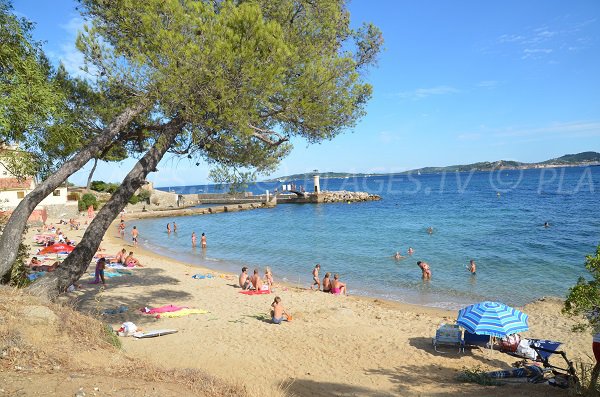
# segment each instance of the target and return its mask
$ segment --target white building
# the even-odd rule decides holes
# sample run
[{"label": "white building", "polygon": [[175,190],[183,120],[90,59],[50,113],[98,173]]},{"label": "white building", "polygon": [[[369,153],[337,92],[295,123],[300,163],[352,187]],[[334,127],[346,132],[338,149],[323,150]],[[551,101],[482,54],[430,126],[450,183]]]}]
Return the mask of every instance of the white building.
[{"label": "white building", "polygon": [[[15,208],[25,196],[35,188],[36,185],[34,177],[28,177],[24,179],[18,179],[6,168],[0,156],[0,209],[5,210],[10,210]],[[40,203],[40,206],[53,205],[63,205],[67,204],[67,187],[65,186],[56,189]]]}]

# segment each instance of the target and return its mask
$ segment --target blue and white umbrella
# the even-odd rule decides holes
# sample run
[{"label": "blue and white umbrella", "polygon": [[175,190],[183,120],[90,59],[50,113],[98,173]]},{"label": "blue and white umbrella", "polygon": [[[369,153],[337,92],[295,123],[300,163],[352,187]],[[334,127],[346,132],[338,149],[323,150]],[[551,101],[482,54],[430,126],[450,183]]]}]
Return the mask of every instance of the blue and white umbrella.
[{"label": "blue and white umbrella", "polygon": [[474,304],[461,309],[458,314],[457,323],[471,333],[501,337],[529,330],[528,321],[528,315],[518,310],[504,304],[496,302],[485,301],[480,303]]}]

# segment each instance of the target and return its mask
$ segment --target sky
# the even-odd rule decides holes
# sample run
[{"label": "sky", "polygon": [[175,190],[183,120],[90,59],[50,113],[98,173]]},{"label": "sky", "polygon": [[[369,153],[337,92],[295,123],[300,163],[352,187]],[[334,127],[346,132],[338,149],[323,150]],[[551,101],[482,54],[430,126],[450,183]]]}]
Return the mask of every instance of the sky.
[{"label": "sky", "polygon": [[[367,107],[367,115],[354,127],[330,141],[310,146],[302,139],[293,140],[294,149],[271,176],[275,177],[314,170],[340,172],[397,172],[428,166],[442,166],[483,161],[508,160],[535,162],[583,151],[600,151],[600,0],[501,0],[491,1],[469,0],[454,1],[432,0],[353,0],[349,6],[353,26],[358,26],[363,22],[372,22],[382,30],[386,42],[378,64],[364,76],[373,86],[373,96]],[[13,0],[15,13],[36,23],[34,38],[44,42],[44,49],[54,64],[63,63],[72,74],[81,73],[82,57],[75,48],[76,33],[84,25],[73,0]],[[148,179],[158,186],[196,185],[208,182],[208,167],[167,155]],[[119,183],[137,160],[129,159],[119,164],[100,164],[93,179]],[[78,185],[85,184],[91,163],[68,180]]]}]

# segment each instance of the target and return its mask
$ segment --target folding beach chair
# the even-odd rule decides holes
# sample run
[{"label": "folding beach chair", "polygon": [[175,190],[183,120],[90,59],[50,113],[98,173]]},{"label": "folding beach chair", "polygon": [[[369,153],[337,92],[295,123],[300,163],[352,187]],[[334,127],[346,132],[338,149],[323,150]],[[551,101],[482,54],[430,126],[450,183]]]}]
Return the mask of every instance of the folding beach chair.
[{"label": "folding beach chair", "polygon": [[464,353],[464,343],[462,337],[462,332],[457,324],[441,324],[439,328],[436,330],[436,334],[432,341],[435,352],[446,353],[438,350],[438,346],[442,345],[455,346],[458,348],[458,352],[460,353],[461,349]]},{"label": "folding beach chair", "polygon": [[465,330],[464,333],[464,347],[480,347],[487,348],[491,347],[490,340],[492,338],[488,335],[483,335],[475,334]]}]

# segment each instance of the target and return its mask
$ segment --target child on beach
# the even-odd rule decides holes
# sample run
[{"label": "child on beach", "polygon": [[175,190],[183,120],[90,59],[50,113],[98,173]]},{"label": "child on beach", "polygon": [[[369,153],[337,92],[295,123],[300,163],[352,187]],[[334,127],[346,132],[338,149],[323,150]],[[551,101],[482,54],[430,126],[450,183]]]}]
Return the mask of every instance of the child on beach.
[{"label": "child on beach", "polygon": [[270,267],[267,266],[265,269],[265,284],[271,289],[273,285],[273,278],[272,273]]},{"label": "child on beach", "polygon": [[320,290],[321,286],[319,279],[319,273],[318,275],[320,268],[320,264],[316,264],[316,265],[312,272],[313,279],[313,283],[311,286],[311,290],[313,290],[314,285],[317,285],[317,290]]},{"label": "child on beach", "polygon": [[133,226],[132,233],[131,232],[132,236],[133,245],[136,246],[137,246],[138,240],[138,233],[139,233],[136,227],[137,226]]},{"label": "child on beach", "polygon": [[284,320],[283,316],[285,315],[286,317],[285,321],[288,321],[289,317],[291,317],[285,310],[282,303],[281,304],[281,299],[278,295],[274,300],[271,306],[273,309],[271,310],[271,314],[272,322],[275,324],[280,324]]},{"label": "child on beach", "polygon": [[106,265],[106,260],[105,258],[101,258],[97,261],[95,269],[95,280],[90,284],[97,284],[101,281],[104,287],[105,286],[106,286],[104,274],[104,272]]},{"label": "child on beach", "polygon": [[422,271],[422,276],[423,280],[430,280],[431,278],[431,271],[429,266],[426,262],[418,261],[417,264],[421,269]]}]

